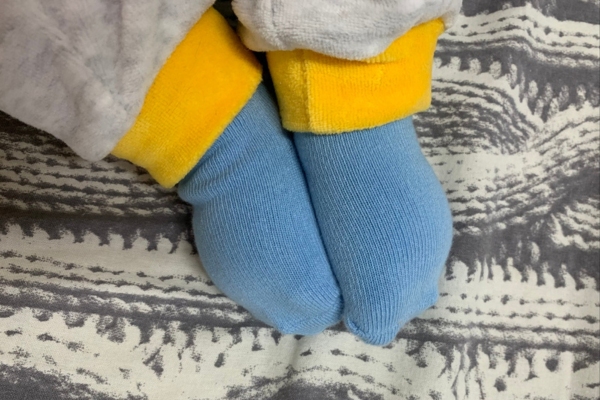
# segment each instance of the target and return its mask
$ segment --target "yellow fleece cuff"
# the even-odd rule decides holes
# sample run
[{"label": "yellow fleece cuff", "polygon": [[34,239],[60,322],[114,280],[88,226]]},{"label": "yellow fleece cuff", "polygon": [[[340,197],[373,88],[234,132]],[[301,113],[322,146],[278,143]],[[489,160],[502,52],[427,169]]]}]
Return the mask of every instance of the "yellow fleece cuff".
[{"label": "yellow fleece cuff", "polygon": [[444,31],[444,24],[440,18],[415,27],[394,42],[384,53],[369,59],[358,61],[342,60],[308,50],[278,51],[268,53],[268,63],[278,98],[283,125],[286,129],[297,132],[309,132],[321,134],[331,134],[375,127],[406,117],[429,107],[431,100],[431,80],[433,56],[438,36]]},{"label": "yellow fleece cuff", "polygon": [[261,80],[261,68],[251,52],[242,45],[237,36],[220,14],[211,8],[201,18],[177,47],[159,72],[148,92],[139,115],[131,128],[118,143],[112,152],[115,156],[126,159],[146,169],[163,186],[172,187],[192,169],[252,96]]}]

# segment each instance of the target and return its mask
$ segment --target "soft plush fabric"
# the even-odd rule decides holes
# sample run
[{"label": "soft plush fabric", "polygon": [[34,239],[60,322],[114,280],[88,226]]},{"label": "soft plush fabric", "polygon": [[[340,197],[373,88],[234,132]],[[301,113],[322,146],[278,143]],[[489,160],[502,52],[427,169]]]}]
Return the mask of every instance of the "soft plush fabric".
[{"label": "soft plush fabric", "polygon": [[158,72],[177,45],[214,1],[212,0],[162,0],[147,2],[116,0],[92,0],[83,2],[67,0],[2,0],[0,4],[0,109],[14,117],[52,134],[63,141],[83,158],[90,160],[98,160],[106,156],[132,125],[140,110],[147,92]]},{"label": "soft plush fabric", "polygon": [[252,50],[265,51],[307,49],[334,57],[355,60],[364,59],[378,55],[391,45],[393,41],[407,32],[414,26],[442,17],[447,27],[451,26],[461,6],[462,0],[305,0],[298,1],[282,0],[233,0],[233,7],[242,24],[240,30],[243,41]]},{"label": "soft plush fabric", "polygon": [[314,334],[339,321],[341,310],[341,297],[321,240],[301,168],[291,140],[284,132],[279,121],[276,104],[261,85],[253,97],[204,156],[198,164],[180,184],[178,190],[179,196],[193,206],[193,226],[196,245],[203,265],[215,285],[230,298],[247,309],[257,318],[283,333]]},{"label": "soft plush fabric", "polygon": [[[184,0],[143,2],[100,0],[82,2],[63,0],[6,0],[0,2],[0,110],[31,125],[48,132],[67,143],[76,153],[87,160],[96,161],[106,156],[133,125],[142,107],[149,89],[165,62],[214,0]],[[249,0],[237,0],[236,11],[246,26],[241,31],[256,30],[251,37],[261,38],[278,37],[267,46],[254,46],[252,39],[246,42],[255,50],[286,50],[301,48],[346,58],[365,58],[378,54],[414,25],[442,16],[448,24],[460,0],[429,0],[425,2],[402,0],[381,2],[369,1],[298,1],[272,2]],[[212,132],[206,141],[214,139]]]},{"label": "soft plush fabric", "polygon": [[268,64],[277,93],[283,125],[287,129],[298,132],[335,133],[375,127],[413,114],[429,107],[431,96],[431,79],[433,56],[437,40],[444,28],[443,22],[439,18],[417,26],[398,39],[381,55],[362,61],[353,61],[334,58],[308,50],[268,52]]},{"label": "soft plush fabric", "polygon": [[146,97],[143,107],[132,128],[119,142],[111,153],[147,169],[152,176],[165,187],[172,187],[188,173],[251,97],[261,80],[261,66],[252,54],[246,49],[221,15],[211,7],[179,45],[159,72]]},{"label": "soft plush fabric", "polygon": [[438,281],[449,251],[452,238],[452,222],[448,202],[439,181],[421,151],[410,117],[377,128],[334,135],[317,135],[297,132],[294,137],[296,147],[305,172],[311,197],[329,260],[340,285],[344,302],[343,318],[347,328],[368,343],[384,345],[393,340],[401,327],[407,322],[434,304],[438,298]]}]

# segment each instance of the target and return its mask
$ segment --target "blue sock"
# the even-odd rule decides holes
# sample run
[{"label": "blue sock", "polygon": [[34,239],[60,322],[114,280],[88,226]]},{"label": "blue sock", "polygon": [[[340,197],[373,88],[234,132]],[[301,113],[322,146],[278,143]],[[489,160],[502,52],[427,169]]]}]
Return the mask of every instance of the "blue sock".
[{"label": "blue sock", "polygon": [[411,117],[376,128],[334,135],[316,135],[308,133],[296,133],[294,139],[306,176],[313,204],[330,262],[340,285],[344,302],[343,318],[349,330],[371,344],[383,345],[393,340],[402,325],[436,302],[438,295],[438,281],[450,248],[452,233],[451,215],[445,194],[433,171],[421,151]]},{"label": "blue sock", "polygon": [[260,320],[284,333],[314,334],[339,321],[341,317],[341,296],[323,246],[303,175],[292,141],[282,129],[276,105],[262,84],[248,103],[195,167],[179,184],[178,191],[181,198],[193,205],[193,227],[198,253],[206,272],[218,288]]}]

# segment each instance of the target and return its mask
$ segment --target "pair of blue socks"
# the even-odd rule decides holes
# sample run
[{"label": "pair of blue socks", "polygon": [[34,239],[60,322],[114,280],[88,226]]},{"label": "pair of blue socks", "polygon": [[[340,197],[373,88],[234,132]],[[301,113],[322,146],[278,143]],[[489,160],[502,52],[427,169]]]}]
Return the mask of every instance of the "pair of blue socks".
[{"label": "pair of blue socks", "polygon": [[317,333],[343,319],[349,330],[368,343],[382,345],[390,343],[405,323],[436,302],[438,294],[438,280],[450,248],[452,233],[451,215],[443,189],[419,148],[411,117],[376,128],[334,135],[290,134],[282,129],[276,104],[262,84],[252,98],[190,173],[179,183],[178,194],[193,206],[193,225],[197,249],[204,268],[217,287],[259,319],[284,333],[308,335]]}]

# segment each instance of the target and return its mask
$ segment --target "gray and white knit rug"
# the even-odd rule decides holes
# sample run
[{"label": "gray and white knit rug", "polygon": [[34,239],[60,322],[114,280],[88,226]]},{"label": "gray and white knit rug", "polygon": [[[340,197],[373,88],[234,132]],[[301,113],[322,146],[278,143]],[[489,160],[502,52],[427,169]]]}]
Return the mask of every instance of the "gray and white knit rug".
[{"label": "gray and white knit rug", "polygon": [[442,280],[442,300],[406,327],[391,345],[381,349],[361,343],[339,325],[315,337],[284,336],[260,323],[221,294],[206,277],[190,242],[190,209],[171,191],[163,190],[140,169],[113,158],[92,164],[81,160],[56,139],[0,114],[0,399],[202,400],[206,399],[343,400],[600,399],[600,173],[599,0],[465,0],[461,21],[440,39],[436,60],[433,107],[416,118],[423,147],[451,199],[455,223],[455,243]]}]

